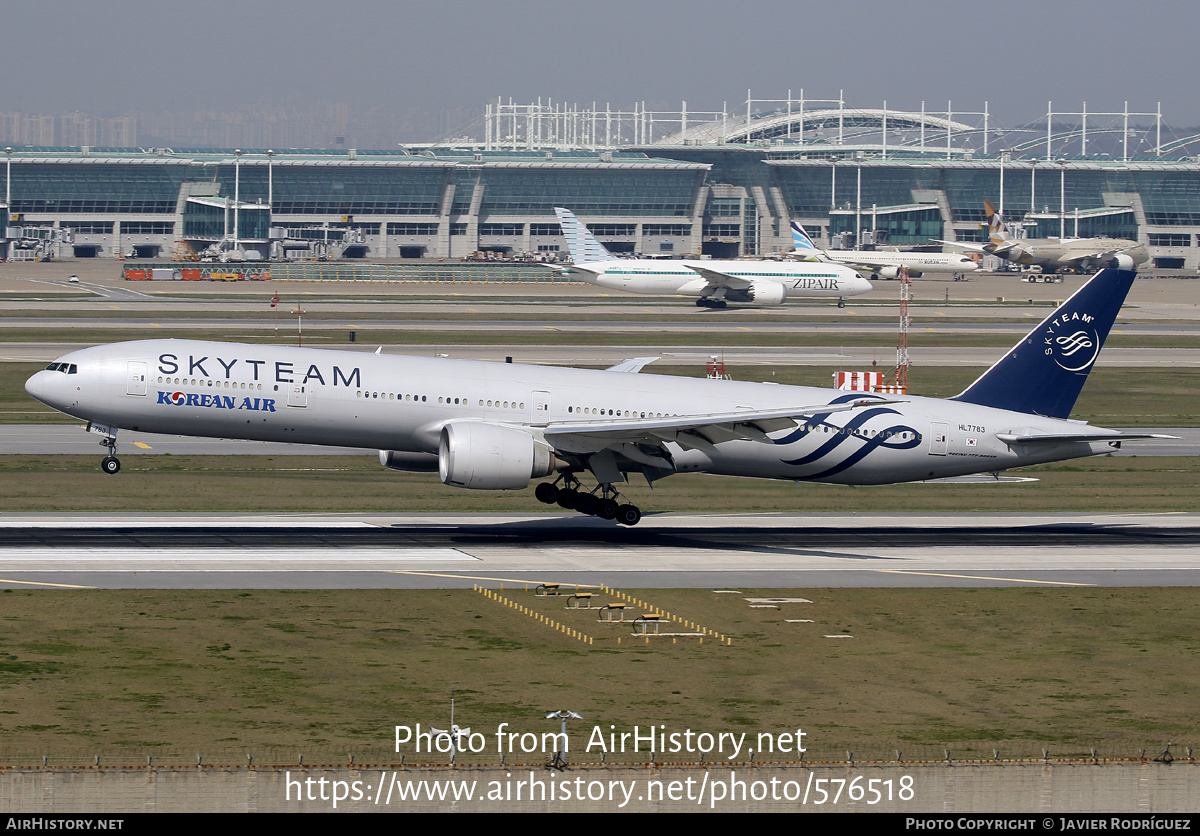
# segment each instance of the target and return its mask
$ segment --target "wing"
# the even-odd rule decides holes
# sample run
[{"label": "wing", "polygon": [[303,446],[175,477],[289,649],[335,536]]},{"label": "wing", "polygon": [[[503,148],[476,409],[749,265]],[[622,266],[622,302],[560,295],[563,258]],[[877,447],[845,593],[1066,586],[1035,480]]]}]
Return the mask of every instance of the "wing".
[{"label": "wing", "polygon": [[607,368],[606,371],[625,373],[639,373],[643,367],[660,359],[659,357],[642,357],[627,359],[613,366]]},{"label": "wing", "polygon": [[846,403],[822,404],[808,406],[727,412],[665,418],[615,418],[590,421],[560,422],[549,425],[544,431],[545,440],[559,451],[574,454],[589,454],[623,444],[644,444],[658,447],[668,442],[675,442],[684,448],[712,452],[717,443],[739,439],[771,443],[768,433],[796,427],[800,418],[849,411],[869,406],[878,406],[899,402],[874,398],[860,398]]},{"label": "wing", "polygon": [[710,284],[716,287],[723,287],[735,290],[745,290],[752,286],[752,282],[748,280],[706,267],[700,266],[689,262],[686,267],[695,272]]},{"label": "wing", "polygon": [[992,250],[988,248],[995,245],[952,241],[940,239],[929,239],[934,242],[948,245],[966,251],[987,254],[991,254]]}]

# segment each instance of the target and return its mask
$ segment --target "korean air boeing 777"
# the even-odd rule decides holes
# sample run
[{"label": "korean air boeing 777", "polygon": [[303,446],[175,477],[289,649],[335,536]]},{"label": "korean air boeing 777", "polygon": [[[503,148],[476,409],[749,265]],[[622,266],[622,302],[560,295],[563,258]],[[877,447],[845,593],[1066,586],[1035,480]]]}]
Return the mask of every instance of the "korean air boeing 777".
[{"label": "korean air boeing 777", "polygon": [[[180,340],[133,341],[82,349],[63,356],[27,380],[28,394],[56,409],[89,422],[109,451],[101,466],[107,473],[117,473],[116,435],[121,430],[378,449],[382,465],[396,470],[437,472],[446,485],[478,490],[520,490],[539,478],[536,499],[634,526],[641,517],[639,508],[621,500],[617,486],[638,472],[650,481],[689,472],[858,485],[887,484],[987,472],[1108,452],[1128,439],[1157,437],[1092,427],[1067,419],[1136,274],[1109,268],[1097,274],[961,394],[947,400],[756,383],[637,374],[648,358],[593,370],[276,346]],[[728,505],[740,504],[732,489]]]},{"label": "korean air boeing 777", "polygon": [[724,308],[729,301],[778,306],[790,298],[822,297],[838,299],[838,307],[844,307],[846,298],[869,291],[872,285],[854,270],[839,264],[794,262],[636,259],[616,259],[569,210],[555,207],[573,263],[571,267],[559,269],[600,287],[637,293],[697,297],[696,306]]}]

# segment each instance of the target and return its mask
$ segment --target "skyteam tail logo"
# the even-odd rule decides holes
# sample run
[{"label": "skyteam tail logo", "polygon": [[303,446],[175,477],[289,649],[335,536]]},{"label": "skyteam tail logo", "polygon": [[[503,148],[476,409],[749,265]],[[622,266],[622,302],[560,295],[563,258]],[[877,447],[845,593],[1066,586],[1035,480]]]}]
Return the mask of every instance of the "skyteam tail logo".
[{"label": "skyteam tail logo", "polygon": [[1100,350],[1101,340],[1093,324],[1094,318],[1091,314],[1076,312],[1053,319],[1049,322],[1043,335],[1043,347],[1045,355],[1050,357],[1060,368],[1070,372],[1079,372],[1090,368],[1097,358]]},{"label": "skyteam tail logo", "polygon": [[230,396],[176,392],[166,392],[159,390],[157,404],[185,407],[194,407],[233,410],[243,410],[267,412],[276,412],[274,399]]}]

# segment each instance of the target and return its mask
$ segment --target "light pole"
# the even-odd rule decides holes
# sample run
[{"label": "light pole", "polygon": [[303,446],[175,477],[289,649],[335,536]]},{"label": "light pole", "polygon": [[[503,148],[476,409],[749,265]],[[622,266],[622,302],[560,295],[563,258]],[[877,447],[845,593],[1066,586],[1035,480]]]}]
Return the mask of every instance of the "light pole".
[{"label": "light pole", "polygon": [[268,160],[268,214],[270,215],[273,210],[273,166],[272,168],[273,158],[276,153],[269,148],[266,153]]},{"label": "light pole", "polygon": [[999,199],[999,213],[1002,219],[1004,216],[1004,196],[1005,174],[1005,166],[1011,159],[1011,153],[1006,150],[1001,152],[999,156],[1000,166]]},{"label": "light pole", "polygon": [[240,159],[243,152],[239,149],[235,149],[235,184],[234,207],[234,228],[233,232],[234,240],[234,250],[240,250],[240,236],[239,221],[240,199]]},{"label": "light pole", "polygon": [[[11,162],[13,150],[11,146],[6,146],[5,150],[6,156],[6,186],[5,209],[6,216],[4,226],[7,227],[7,223],[11,218]],[[1,252],[5,261],[9,254],[9,245],[6,237]]]},{"label": "light pole", "polygon": [[1060,167],[1060,238],[1065,238],[1065,179],[1066,159],[1061,159],[1057,162]]},{"label": "light pole", "polygon": [[555,753],[553,758],[547,767],[562,770],[568,765],[565,756],[568,749],[566,728],[568,719],[584,719],[582,715],[568,710],[559,710],[545,714],[547,720],[561,719],[561,732],[559,738],[559,748]]}]

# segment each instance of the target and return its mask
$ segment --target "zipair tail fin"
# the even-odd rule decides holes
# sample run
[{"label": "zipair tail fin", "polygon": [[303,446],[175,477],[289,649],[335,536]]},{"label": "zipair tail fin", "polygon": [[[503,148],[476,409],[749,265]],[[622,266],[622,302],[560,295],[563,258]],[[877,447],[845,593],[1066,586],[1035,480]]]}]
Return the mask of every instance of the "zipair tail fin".
[{"label": "zipair tail fin", "polygon": [[593,262],[607,261],[612,260],[612,256],[606,248],[597,240],[583,223],[577,219],[573,213],[565,208],[555,207],[555,212],[558,218],[573,262],[577,265]]},{"label": "zipair tail fin", "polygon": [[1096,274],[954,400],[1031,414],[1065,419],[1069,416],[1136,276],[1135,271],[1106,268]]},{"label": "zipair tail fin", "polygon": [[791,221],[790,225],[791,227],[795,250],[799,253],[810,253],[818,256],[821,252],[816,246],[810,237],[803,228],[801,224],[796,221]]}]

